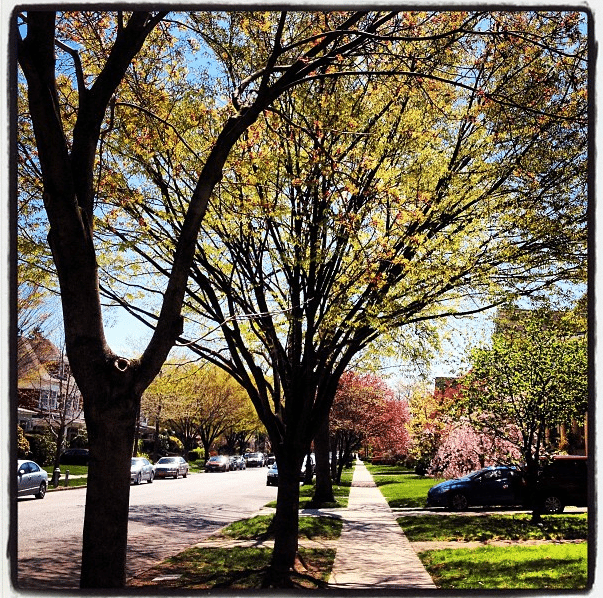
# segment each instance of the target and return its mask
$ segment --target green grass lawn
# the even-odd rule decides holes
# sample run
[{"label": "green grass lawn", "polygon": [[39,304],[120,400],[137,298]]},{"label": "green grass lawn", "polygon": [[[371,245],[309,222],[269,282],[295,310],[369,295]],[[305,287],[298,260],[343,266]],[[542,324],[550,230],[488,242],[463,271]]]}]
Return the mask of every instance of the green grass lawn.
[{"label": "green grass lawn", "polygon": [[[273,537],[273,534],[268,532],[270,524],[274,516],[271,515],[261,515],[238,521],[231,524],[219,533],[215,535],[216,538],[225,537],[233,539],[242,539],[246,540],[259,538],[266,539]],[[301,516],[299,522],[299,538],[318,539],[322,539],[329,540],[336,539],[340,536],[343,524],[342,519],[327,517],[317,517]]]},{"label": "green grass lawn", "polygon": [[561,589],[581,590],[587,588],[587,543],[574,543],[527,546],[486,547],[474,549],[432,550],[419,553],[420,558],[438,588],[459,590],[468,589],[478,590],[495,589],[528,589],[532,590]]},{"label": "green grass lawn", "polygon": [[[521,513],[508,515],[474,513],[470,515],[432,514],[403,516],[396,519],[411,542],[439,541],[548,540],[552,543],[532,545],[486,546],[478,548],[461,548],[420,552],[419,556],[438,587],[443,589],[464,590],[508,589],[526,590],[582,590],[589,584],[587,552],[588,523],[586,514],[572,514],[544,516],[540,526],[531,524],[531,514]],[[375,466],[366,464],[375,482],[391,507],[425,508],[428,489],[442,480],[417,476],[411,471],[398,466]],[[553,543],[564,540],[572,542]]]},{"label": "green grass lawn", "polygon": [[541,526],[531,523],[531,515],[520,513],[511,515],[423,515],[399,517],[397,520],[410,542],[437,541],[476,541],[499,540],[586,540],[588,536],[588,523],[586,514],[542,516]]},{"label": "green grass lawn", "polygon": [[[320,508],[347,508],[353,473],[353,469],[344,469],[342,473],[340,484],[333,484],[333,491],[336,502],[332,503],[323,503]],[[309,508],[313,508],[312,501],[315,486],[313,484],[309,485],[304,485],[300,486],[300,499],[299,501],[300,509]],[[266,507],[276,508],[276,500],[267,503]]]},{"label": "green grass lawn", "polygon": [[205,471],[205,462],[202,458],[198,460],[194,461],[189,461],[189,471],[192,473],[200,473]]},{"label": "green grass lawn", "polygon": [[[68,487],[85,486],[87,482],[88,466],[82,465],[60,465],[59,470],[60,468],[61,475],[58,488],[62,488],[65,487],[66,472],[69,471]],[[48,491],[56,490],[52,484],[52,479],[54,468],[51,466],[44,466],[43,468],[48,474]]]},{"label": "green grass lawn", "polygon": [[[144,587],[155,586],[163,589],[260,590],[273,552],[270,548],[254,546],[235,546],[225,547],[197,546],[186,550],[171,558],[129,583],[128,587]],[[300,547],[292,579],[295,587],[305,589],[326,588],[335,556],[335,550],[330,548],[317,549]],[[228,538],[235,540],[264,540],[271,537],[267,532],[273,516],[258,516],[235,522],[222,530],[214,539]],[[337,539],[341,533],[342,521],[333,518],[300,516],[300,539],[328,540]],[[152,580],[158,577],[163,578],[156,582]]]},{"label": "green grass lawn", "polygon": [[390,506],[396,508],[408,507],[413,508],[426,508],[427,491],[433,486],[443,480],[440,479],[428,478],[416,475],[413,471],[399,466],[366,464],[368,470]]}]

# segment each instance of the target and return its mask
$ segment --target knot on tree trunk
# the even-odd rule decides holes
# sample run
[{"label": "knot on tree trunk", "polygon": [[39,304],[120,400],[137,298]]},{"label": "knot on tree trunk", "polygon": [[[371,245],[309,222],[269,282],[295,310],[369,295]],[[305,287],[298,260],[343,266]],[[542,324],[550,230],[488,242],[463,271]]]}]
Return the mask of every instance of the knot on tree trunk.
[{"label": "knot on tree trunk", "polygon": [[128,359],[121,357],[116,357],[113,362],[114,367],[119,371],[121,372],[125,372],[130,366],[130,362]]}]

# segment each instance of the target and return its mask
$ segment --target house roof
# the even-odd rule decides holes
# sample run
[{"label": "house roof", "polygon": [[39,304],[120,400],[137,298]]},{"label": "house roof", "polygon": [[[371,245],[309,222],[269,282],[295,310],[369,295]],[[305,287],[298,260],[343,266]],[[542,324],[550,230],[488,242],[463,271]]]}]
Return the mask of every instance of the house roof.
[{"label": "house roof", "polygon": [[64,365],[68,363],[65,355],[50,340],[38,335],[32,338],[18,337],[17,350],[18,388],[39,390],[42,386],[47,388],[60,387],[64,382],[53,373],[56,369],[56,364],[61,361]]}]

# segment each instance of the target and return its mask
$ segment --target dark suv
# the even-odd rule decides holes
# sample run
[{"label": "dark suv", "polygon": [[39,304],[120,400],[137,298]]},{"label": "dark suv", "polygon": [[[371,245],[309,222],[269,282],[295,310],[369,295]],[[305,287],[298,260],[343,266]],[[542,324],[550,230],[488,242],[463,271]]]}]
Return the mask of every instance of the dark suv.
[{"label": "dark suv", "polygon": [[566,505],[579,506],[587,506],[588,502],[588,478],[587,469],[588,461],[586,456],[562,455],[557,455],[543,466],[538,483],[538,497],[544,513],[562,513]]},{"label": "dark suv", "polygon": [[60,463],[67,465],[88,465],[89,457],[89,450],[81,448],[69,448],[62,453],[60,457]]}]

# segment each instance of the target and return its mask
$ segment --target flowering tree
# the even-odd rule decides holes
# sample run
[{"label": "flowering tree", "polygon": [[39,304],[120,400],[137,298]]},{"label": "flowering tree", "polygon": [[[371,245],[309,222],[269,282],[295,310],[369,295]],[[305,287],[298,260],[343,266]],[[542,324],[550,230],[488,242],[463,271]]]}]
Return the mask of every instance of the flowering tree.
[{"label": "flowering tree", "polygon": [[[502,463],[518,462],[521,458],[521,454],[516,444],[506,439],[476,430],[468,421],[464,420],[458,423],[449,425],[442,435],[434,457],[427,472],[448,478],[458,477],[481,468]],[[508,428],[507,433],[511,438],[519,436],[519,431]]]},{"label": "flowering tree", "polygon": [[375,450],[385,454],[388,454],[397,459],[407,455],[410,442],[410,435],[407,426],[410,420],[410,413],[409,406],[407,401],[394,398],[385,398],[385,408],[382,414],[382,422],[379,433],[371,437],[371,443]]},{"label": "flowering tree", "polygon": [[427,471],[433,458],[436,454],[441,440],[444,436],[450,421],[450,414],[451,400],[450,393],[430,392],[425,388],[419,386],[411,392],[408,403],[409,405],[410,419],[406,427],[410,435],[408,453],[414,463],[417,472],[423,474]]},{"label": "flowering tree", "polygon": [[388,401],[393,401],[393,391],[385,384],[383,380],[372,374],[361,375],[348,371],[341,377],[330,416],[330,427],[335,439],[336,452],[338,456],[337,474],[336,478],[339,483],[344,465],[349,461],[353,452],[361,448],[363,442],[369,439],[380,437],[384,434],[386,428]]}]

